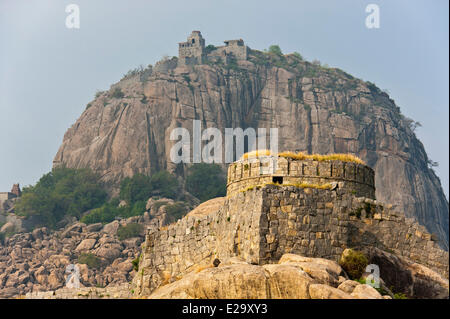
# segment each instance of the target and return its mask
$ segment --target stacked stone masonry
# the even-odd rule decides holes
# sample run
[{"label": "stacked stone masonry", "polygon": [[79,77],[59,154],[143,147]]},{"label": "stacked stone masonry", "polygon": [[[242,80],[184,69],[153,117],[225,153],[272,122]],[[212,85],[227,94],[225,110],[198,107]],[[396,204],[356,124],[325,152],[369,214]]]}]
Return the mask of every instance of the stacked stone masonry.
[{"label": "stacked stone masonry", "polygon": [[148,294],[160,286],[179,279],[189,272],[212,266],[214,259],[225,260],[231,257],[238,257],[252,264],[264,264],[277,262],[284,253],[293,253],[311,257],[321,257],[337,261],[345,248],[363,249],[367,247],[376,247],[400,255],[429,267],[448,278],[448,252],[441,249],[423,227],[369,198],[357,197],[343,189],[329,190],[269,185],[241,192],[237,192],[227,198],[223,206],[217,211],[205,216],[188,216],[163,229],[148,233],[139,265],[139,271],[133,282],[133,288],[136,294]]},{"label": "stacked stone masonry", "polygon": [[250,187],[272,183],[275,181],[281,182],[279,178],[282,178],[282,184],[290,185],[302,183],[319,184],[336,183],[338,187],[359,197],[375,198],[375,191],[374,172],[370,167],[352,162],[332,161],[298,160],[288,158],[278,157],[275,165],[270,166],[272,160],[261,160],[257,158],[252,158],[233,163],[228,167],[227,194],[230,195],[242,191]]}]

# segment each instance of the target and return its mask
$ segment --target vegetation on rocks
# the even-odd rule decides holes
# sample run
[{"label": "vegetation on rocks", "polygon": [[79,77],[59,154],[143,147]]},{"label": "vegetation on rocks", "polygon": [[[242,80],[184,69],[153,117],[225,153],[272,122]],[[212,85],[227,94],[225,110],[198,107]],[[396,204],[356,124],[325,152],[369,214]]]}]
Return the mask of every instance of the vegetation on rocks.
[{"label": "vegetation on rocks", "polygon": [[115,98],[119,99],[124,97],[124,94],[119,87],[117,87],[112,91],[111,95],[114,99]]},{"label": "vegetation on rocks", "polygon": [[356,280],[360,279],[366,268],[368,264],[368,260],[366,256],[362,252],[356,251],[352,249],[346,249],[342,255],[341,259],[339,263],[342,268],[346,271],[350,278]]},{"label": "vegetation on rocks", "polygon": [[[290,158],[297,160],[304,160],[309,159],[319,161],[328,161],[337,160],[347,162],[353,162],[359,164],[366,165],[366,163],[358,157],[354,155],[350,154],[334,153],[336,154],[306,154],[302,152],[297,153],[289,151],[286,151],[278,153],[278,157]],[[263,150],[257,150],[253,151],[243,154],[242,159],[255,158],[261,156],[270,156],[272,151],[265,149]]]},{"label": "vegetation on rocks", "polygon": [[79,257],[78,259],[78,263],[82,264],[86,264],[89,268],[98,269],[101,267],[101,259],[93,254],[91,253],[82,253]]},{"label": "vegetation on rocks", "polygon": [[217,49],[217,47],[213,46],[215,45],[210,44],[206,46],[205,49],[206,54],[208,54]]},{"label": "vegetation on rocks", "polygon": [[18,215],[27,216],[38,216],[42,223],[46,226],[54,228],[58,222],[67,216],[80,217],[82,213],[88,210],[99,207],[104,204],[107,198],[106,192],[99,182],[98,176],[88,169],[54,168],[51,172],[44,175],[34,186],[24,187],[22,196],[16,205],[16,211]]},{"label": "vegetation on rocks", "polygon": [[221,169],[219,165],[214,164],[198,163],[200,164],[195,164],[189,168],[188,173],[186,180],[186,187],[188,192],[195,196],[203,202],[212,198],[224,196],[226,193],[226,180]]},{"label": "vegetation on rocks", "polygon": [[351,154],[329,154],[325,155],[319,154],[305,154],[301,152],[297,153],[289,152],[282,152],[278,154],[279,157],[283,157],[295,159],[299,160],[310,159],[320,161],[326,161],[337,160],[347,162],[353,162],[359,164],[366,165],[364,161],[363,161],[359,158],[358,157]]},{"label": "vegetation on rocks", "polygon": [[142,233],[144,228],[142,224],[135,223],[131,223],[124,226],[119,227],[117,231],[117,235],[119,239],[120,240],[124,240],[129,238],[138,237]]},{"label": "vegetation on rocks", "polygon": [[279,46],[277,45],[271,45],[268,50],[268,52],[273,54],[281,56],[283,54]]},{"label": "vegetation on rocks", "polygon": [[[166,171],[160,171],[151,176],[147,176],[142,174],[137,174],[132,177],[127,177],[121,182],[119,198],[113,198],[110,202],[106,203],[100,207],[92,210],[81,218],[81,222],[88,224],[99,223],[97,222],[106,223],[113,221],[117,217],[129,217],[142,215],[145,211],[146,202],[150,196],[156,195],[174,199],[179,196],[180,185],[175,177]],[[120,200],[124,200],[126,205],[119,205]]]},{"label": "vegetation on rocks", "polygon": [[139,264],[141,256],[141,254],[138,254],[140,255],[136,258],[132,260],[133,269],[137,272],[139,269]]},{"label": "vegetation on rocks", "polygon": [[120,191],[120,199],[124,200],[129,204],[133,204],[137,202],[146,200],[153,195],[158,195],[163,197],[175,199],[179,193],[180,186],[175,176],[166,171],[161,171],[149,176],[141,174],[136,174],[132,177],[127,177],[122,181]]},{"label": "vegetation on rocks", "polygon": [[175,203],[170,205],[166,205],[165,207],[168,217],[169,224],[176,221],[184,216],[188,211],[187,207],[186,206],[183,202],[177,202]]}]

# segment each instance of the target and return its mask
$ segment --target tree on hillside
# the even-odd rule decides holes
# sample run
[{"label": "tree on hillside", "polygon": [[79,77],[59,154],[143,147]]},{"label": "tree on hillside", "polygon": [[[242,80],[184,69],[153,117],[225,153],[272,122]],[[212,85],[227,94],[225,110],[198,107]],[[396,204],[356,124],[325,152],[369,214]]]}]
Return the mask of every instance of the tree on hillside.
[{"label": "tree on hillside", "polygon": [[105,203],[107,198],[107,194],[100,184],[98,176],[88,169],[55,168],[51,172],[46,174],[33,186],[25,187],[21,196],[16,205],[16,213],[23,216],[39,216],[44,224],[49,227],[54,228],[58,222],[66,216],[80,217],[82,213],[93,208],[99,207]]},{"label": "tree on hillside", "polygon": [[277,45],[271,45],[268,50],[268,52],[276,55],[281,55],[283,54],[279,46]]},{"label": "tree on hillside", "polygon": [[226,180],[221,169],[219,165],[215,164],[198,163],[200,164],[195,164],[188,169],[188,174],[186,178],[186,185],[187,191],[195,196],[202,201],[208,200],[212,198],[223,196],[226,194]]}]

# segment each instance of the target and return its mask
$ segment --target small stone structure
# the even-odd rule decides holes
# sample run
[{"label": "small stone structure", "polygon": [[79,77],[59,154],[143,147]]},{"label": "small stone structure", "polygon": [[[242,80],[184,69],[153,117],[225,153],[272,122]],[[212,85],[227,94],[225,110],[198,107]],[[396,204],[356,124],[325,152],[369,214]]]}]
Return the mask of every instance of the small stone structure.
[{"label": "small stone structure", "polygon": [[181,65],[192,64],[200,64],[204,62],[205,58],[205,41],[202,36],[200,31],[192,31],[191,35],[188,37],[186,42],[179,43],[179,62]]},{"label": "small stone structure", "polygon": [[[261,265],[276,262],[286,252],[312,257],[321,257],[337,261],[346,248],[364,249],[374,247],[399,255],[429,267],[448,278],[448,253],[439,247],[432,235],[428,234],[424,227],[372,199],[374,191],[373,171],[364,165],[334,161],[330,163],[310,161],[286,161],[285,165],[281,162],[276,173],[260,176],[258,162],[231,163],[229,170],[227,199],[218,210],[205,215],[186,216],[175,223],[157,230],[148,230],[140,261],[138,274],[133,278],[134,293],[147,295],[160,286],[176,280],[188,273],[202,267],[211,267],[215,259],[224,260],[233,257],[238,257],[249,263]],[[331,189],[305,188],[286,185],[284,178],[292,182],[307,181],[331,181],[340,185]],[[284,177],[281,184],[259,184],[273,177]],[[303,175],[298,175],[303,163],[307,169]],[[318,170],[316,175],[310,173]],[[243,169],[248,164],[248,170]]]},{"label": "small stone structure", "polygon": [[205,40],[202,36],[200,31],[192,31],[191,35],[187,39],[187,41],[179,43],[179,54],[178,65],[186,65],[201,64],[211,60],[217,62],[220,60],[225,63],[228,63],[233,60],[247,60],[248,56],[248,48],[242,39],[224,41],[225,45],[217,47],[210,52],[207,52],[205,45]]},{"label": "small stone structure", "polygon": [[20,185],[18,184],[14,184],[11,191],[9,192],[0,192],[0,211],[4,209],[4,207],[3,207],[6,202],[10,200],[21,196],[21,192]]},{"label": "small stone structure", "polygon": [[209,61],[213,61],[218,62],[220,60],[226,64],[230,63],[232,61],[247,60],[248,56],[248,47],[244,43],[242,39],[236,40],[230,40],[224,41],[225,46],[216,47],[216,49],[210,52],[207,57]]}]

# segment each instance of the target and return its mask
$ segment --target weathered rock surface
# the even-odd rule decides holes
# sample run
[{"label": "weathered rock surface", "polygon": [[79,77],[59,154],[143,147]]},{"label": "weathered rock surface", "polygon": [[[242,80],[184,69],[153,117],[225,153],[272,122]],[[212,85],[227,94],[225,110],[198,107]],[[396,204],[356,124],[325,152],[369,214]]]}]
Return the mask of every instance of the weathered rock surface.
[{"label": "weathered rock surface", "polygon": [[[336,279],[343,271],[337,263],[319,258],[308,258],[291,254],[285,254],[278,264],[269,264],[261,266],[248,264],[242,261],[225,262],[215,268],[207,268],[200,271],[190,273],[179,280],[161,287],[156,290],[148,297],[152,299],[169,298],[209,298],[229,298],[262,299],[268,298],[277,299],[354,299],[371,297],[379,299],[383,297],[372,287],[355,282],[355,287],[367,286],[359,289],[365,293],[351,295],[343,290],[338,288]],[[328,275],[322,275],[324,271]]]},{"label": "weathered rock surface", "polygon": [[111,88],[120,88],[125,96],[116,99],[110,91],[100,94],[66,133],[62,144],[54,160],[54,165],[64,165],[77,168],[90,167],[99,173],[114,192],[122,179],[138,172],[148,174],[159,169],[167,169],[183,175],[183,167],[175,167],[169,157],[171,147],[177,142],[169,139],[170,132],[176,127],[186,127],[192,132],[192,119],[199,119],[204,127],[217,127],[222,131],[228,127],[279,128],[279,150],[298,150],[314,153],[348,152],[356,154],[376,171],[376,199],[392,204],[409,217],[414,217],[432,233],[436,233],[442,241],[442,245],[448,249],[449,207],[438,178],[428,166],[428,158],[423,146],[410,127],[410,122],[403,117],[392,99],[372,84],[356,79],[340,70],[320,67],[298,59],[291,55],[285,56],[283,61],[276,66],[260,53],[251,50],[249,61],[240,61],[234,66],[207,64],[190,67],[148,69],[134,76],[125,78]]},{"label": "weathered rock surface", "polygon": [[367,249],[366,250],[370,263],[378,265],[380,270],[380,275],[386,286],[391,288],[396,292],[404,293],[406,296],[416,298],[430,298],[437,299],[448,298],[449,294],[449,281],[445,278],[431,269],[422,265],[413,262],[406,258],[375,248]]},{"label": "weathered rock surface", "polygon": [[[148,211],[142,216],[136,216],[126,219],[116,220],[105,225],[98,223],[88,225],[78,222],[71,223],[64,228],[54,231],[45,228],[38,228],[29,233],[17,233],[7,238],[3,244],[0,240],[0,298],[10,298],[15,296],[28,294],[29,298],[68,298],[72,296],[76,298],[98,298],[105,296],[124,298],[130,295],[130,290],[120,291],[118,287],[130,282],[136,273],[132,262],[141,254],[141,245],[144,240],[144,233],[139,234],[135,237],[119,240],[117,233],[119,228],[131,223],[139,223],[150,229],[156,229],[165,225],[167,221],[165,205],[173,202],[172,200],[160,199],[156,200],[149,198],[147,207]],[[71,264],[76,266],[79,271],[80,284],[82,288],[79,296],[74,294],[73,290],[66,288],[66,281],[69,275],[65,268]],[[79,258],[84,255],[90,256],[91,264],[81,264]]]},{"label": "weathered rock surface", "polygon": [[214,198],[202,203],[194,209],[187,214],[187,216],[200,216],[207,215],[211,213],[216,212],[223,206],[225,199],[224,197],[217,197],[219,198]]},{"label": "weathered rock surface", "polygon": [[131,298],[132,294],[130,290],[129,284],[125,283],[120,285],[109,287],[102,288],[94,287],[87,287],[76,289],[66,288],[62,288],[52,291],[44,291],[30,292],[25,295],[25,299],[127,299]]},{"label": "weathered rock surface", "polygon": [[[51,232],[44,228],[35,229],[32,233],[18,233],[6,239],[4,244],[0,243],[0,298],[9,298],[27,293],[58,290],[65,287],[69,273],[65,270],[71,263],[79,269],[79,274],[81,287],[108,287],[130,282],[134,275],[132,260],[139,256],[143,236],[132,241],[121,241],[113,234],[87,231],[90,228],[80,222],[58,231]],[[98,265],[93,264],[89,266],[85,264],[80,264],[80,258],[81,254],[88,254],[97,261]],[[125,225],[128,220],[123,220],[118,224]]]}]

